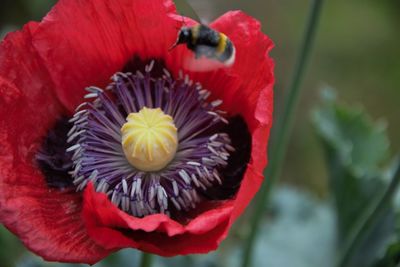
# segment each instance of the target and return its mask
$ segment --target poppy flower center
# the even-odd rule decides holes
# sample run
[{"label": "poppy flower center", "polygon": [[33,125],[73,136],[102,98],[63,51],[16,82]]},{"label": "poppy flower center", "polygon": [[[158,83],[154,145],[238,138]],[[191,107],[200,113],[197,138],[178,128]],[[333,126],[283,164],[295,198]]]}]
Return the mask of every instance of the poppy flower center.
[{"label": "poppy flower center", "polygon": [[177,129],[174,124],[171,116],[165,114],[160,108],[152,109],[144,107],[137,113],[130,113],[127,118],[127,122],[121,127],[122,137],[122,144],[125,155],[130,164],[142,171],[158,171],[165,167],[173,158],[176,152],[178,143],[177,140]]},{"label": "poppy flower center", "polygon": [[86,88],[89,93],[84,98],[93,100],[81,104],[70,121],[74,124],[68,135],[69,147],[66,151],[72,154],[73,170],[69,172],[78,191],[83,190],[89,182],[93,183],[97,192],[102,192],[108,195],[111,201],[123,211],[139,217],[157,213],[163,213],[171,216],[171,212],[187,211],[193,208],[224,181],[224,172],[227,168],[230,155],[235,151],[230,138],[225,130],[228,123],[225,112],[218,109],[223,101],[219,100],[208,101],[211,93],[199,84],[191,81],[187,75],[175,78],[164,68],[160,75],[159,69],[153,72],[155,61],[145,67],[145,73],[139,71],[135,73],[116,73],[112,78],[112,83],[104,89],[93,87]]}]

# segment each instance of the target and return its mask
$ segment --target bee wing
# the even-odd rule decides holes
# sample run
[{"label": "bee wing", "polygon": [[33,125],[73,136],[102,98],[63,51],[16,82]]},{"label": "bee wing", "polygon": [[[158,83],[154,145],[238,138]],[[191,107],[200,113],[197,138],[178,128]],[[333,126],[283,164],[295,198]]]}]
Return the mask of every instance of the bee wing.
[{"label": "bee wing", "polygon": [[204,72],[209,71],[215,70],[221,68],[227,67],[224,63],[220,62],[215,56],[215,49],[211,47],[202,45],[199,45],[195,47],[194,52],[189,55],[191,56],[187,56],[184,61],[184,67],[192,71]]},{"label": "bee wing", "polygon": [[209,46],[201,45],[197,45],[194,50],[195,53],[195,57],[198,59],[202,57],[213,58],[213,56],[215,53],[215,48]]}]

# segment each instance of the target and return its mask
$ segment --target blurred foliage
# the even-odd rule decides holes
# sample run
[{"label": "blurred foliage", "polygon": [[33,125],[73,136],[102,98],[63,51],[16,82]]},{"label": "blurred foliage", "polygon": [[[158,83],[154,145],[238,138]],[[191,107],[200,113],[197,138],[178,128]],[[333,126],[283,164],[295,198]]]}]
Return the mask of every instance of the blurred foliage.
[{"label": "blurred foliage", "polygon": [[[330,204],[322,202],[306,193],[290,188],[284,187],[275,191],[272,201],[270,220],[261,227],[260,236],[256,244],[254,256],[255,256],[254,266],[263,266],[280,267],[284,266],[299,267],[321,266],[330,267],[334,265],[335,248],[337,240],[337,235],[335,217],[335,213]],[[318,253],[315,252],[318,247]]]},{"label": "blurred foliage", "polygon": [[373,267],[397,267],[400,262],[400,242],[396,242],[388,246],[386,253],[385,254],[385,255],[374,264]]},{"label": "blurred foliage", "polygon": [[[395,207],[396,219],[396,227],[395,232],[392,236],[392,239],[390,243],[387,247],[386,250],[382,256],[377,260],[373,266],[374,267],[395,267],[399,266],[400,262],[400,189],[397,193],[394,203]],[[389,173],[388,175],[389,177],[393,174]]]},{"label": "blurred foliage", "polygon": [[323,108],[314,113],[314,123],[317,127],[318,132],[332,152],[338,155],[329,155],[337,157],[341,165],[345,166],[353,176],[369,178],[375,177],[380,174],[382,164],[388,156],[389,150],[389,141],[386,134],[386,123],[380,121],[374,124],[361,107],[353,107],[351,108],[339,105],[335,101],[335,92],[331,89],[326,89],[322,92],[325,102]]},{"label": "blurred foliage", "polygon": [[15,266],[15,260],[19,258],[24,252],[24,250],[21,246],[21,243],[6,229],[2,226],[0,226],[0,249],[0,260],[1,264],[0,266],[4,267],[8,267]]},{"label": "blurred foliage", "polygon": [[[332,193],[335,200],[339,227],[339,239],[345,250],[348,239],[353,237],[353,232],[358,230],[359,225],[369,218],[365,217],[388,186],[388,181],[393,179],[393,175],[387,179],[388,170],[397,169],[397,161],[387,169],[382,167],[388,158],[389,150],[389,143],[383,122],[374,123],[361,107],[348,107],[337,103],[334,91],[327,88],[323,91],[324,105],[313,113],[313,122],[318,134],[322,141],[326,155]],[[389,244],[395,230],[395,207],[391,205],[379,218],[375,218],[368,231],[354,250],[348,266],[370,266],[380,255],[382,248]]]},{"label": "blurred foliage", "polygon": [[325,98],[324,107],[314,112],[313,117],[314,124],[327,152],[328,169],[331,180],[331,189],[334,195],[339,214],[339,225],[341,236],[347,236],[355,221],[354,218],[358,218],[365,210],[375,193],[384,187],[384,182],[380,177],[380,165],[385,158],[387,158],[389,143],[382,123],[374,125],[361,108],[347,108],[336,104],[333,90],[326,89],[323,93]]},{"label": "blurred foliage", "polygon": [[1,0],[0,5],[0,25],[18,25],[25,24],[29,20],[40,20],[44,14],[48,11],[50,6],[55,4],[58,1],[54,0],[42,0],[38,1],[26,0]]}]

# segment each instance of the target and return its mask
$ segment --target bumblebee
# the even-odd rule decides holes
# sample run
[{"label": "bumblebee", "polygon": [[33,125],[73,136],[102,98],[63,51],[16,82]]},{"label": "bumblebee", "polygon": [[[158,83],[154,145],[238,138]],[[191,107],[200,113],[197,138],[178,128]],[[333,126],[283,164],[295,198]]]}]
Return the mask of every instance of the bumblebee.
[{"label": "bumblebee", "polygon": [[203,24],[199,24],[194,26],[190,27],[185,26],[180,29],[178,35],[177,40],[170,49],[171,50],[177,46],[181,44],[186,44],[187,48],[194,52],[196,60],[202,57],[210,59],[216,60],[225,65],[225,66],[229,66],[233,64],[235,60],[235,48],[232,42],[225,34],[218,32]]}]

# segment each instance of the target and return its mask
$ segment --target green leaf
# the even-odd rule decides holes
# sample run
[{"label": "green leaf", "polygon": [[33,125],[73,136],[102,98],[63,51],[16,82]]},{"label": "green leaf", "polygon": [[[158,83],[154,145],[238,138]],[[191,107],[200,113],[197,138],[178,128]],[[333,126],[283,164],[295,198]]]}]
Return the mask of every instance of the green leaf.
[{"label": "green leaf", "polygon": [[[394,202],[396,213],[396,228],[391,241],[381,256],[371,267],[394,267],[400,265],[400,190],[398,190]],[[391,168],[387,174],[389,177],[395,175],[393,172],[394,168]]]},{"label": "green leaf", "polygon": [[382,121],[374,122],[371,119],[361,107],[348,107],[336,104],[333,89],[325,89],[323,92],[324,102],[324,106],[313,113],[313,121],[319,135],[323,139],[327,149],[332,150],[340,158],[340,163],[348,169],[355,177],[368,176],[375,176],[380,173],[380,165],[388,158],[389,144],[385,125]]},{"label": "green leaf", "polygon": [[[335,200],[339,231],[339,244],[345,244],[349,240],[359,224],[360,218],[364,218],[369,209],[383,193],[387,186],[387,181],[384,177],[384,168],[389,155],[389,143],[384,123],[380,121],[374,123],[361,107],[357,106],[348,107],[337,103],[334,91],[328,88],[323,91],[323,106],[313,112],[312,117],[316,131],[322,142],[327,159],[328,171],[332,194]],[[393,233],[395,217],[393,210],[389,208],[371,227],[357,246],[347,266],[369,266],[378,256],[380,251],[388,242]],[[342,245],[339,250],[346,249],[346,245]]]},{"label": "green leaf", "polygon": [[400,262],[400,240],[396,241],[389,245],[385,253],[385,255],[374,264],[373,267],[397,267]]},{"label": "green leaf", "polygon": [[8,248],[6,249],[1,249],[0,252],[0,258],[1,266],[6,267],[10,267],[15,266],[15,264],[16,258],[20,257],[23,251],[22,247],[21,249],[21,244],[17,238],[2,225],[0,225],[0,247],[3,248]]},{"label": "green leaf", "polygon": [[384,189],[385,183],[380,177],[382,172],[381,168],[382,164],[388,158],[389,144],[385,129],[382,122],[374,123],[360,107],[347,107],[337,104],[332,89],[326,89],[323,91],[324,101],[323,106],[313,113],[313,122],[317,132],[323,143],[328,162],[328,170],[333,193],[335,198],[338,212],[340,233],[342,238],[348,234],[357,218],[364,212],[367,205],[372,199],[371,196]]}]

